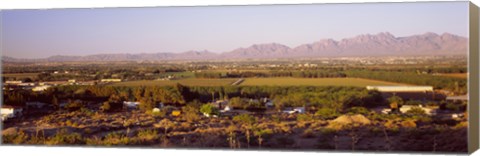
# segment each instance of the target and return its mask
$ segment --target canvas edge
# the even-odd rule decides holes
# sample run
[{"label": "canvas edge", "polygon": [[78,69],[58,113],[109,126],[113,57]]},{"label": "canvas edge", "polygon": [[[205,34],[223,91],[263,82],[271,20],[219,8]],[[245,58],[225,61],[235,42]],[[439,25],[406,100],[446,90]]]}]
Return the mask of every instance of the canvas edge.
[{"label": "canvas edge", "polygon": [[470,154],[478,150],[479,146],[479,118],[480,120],[479,111],[479,50],[479,10],[477,6],[471,2],[469,2],[469,58],[469,65],[468,72],[469,70],[468,83],[468,92],[469,96],[468,111],[468,119],[469,123],[468,130],[468,150]]}]

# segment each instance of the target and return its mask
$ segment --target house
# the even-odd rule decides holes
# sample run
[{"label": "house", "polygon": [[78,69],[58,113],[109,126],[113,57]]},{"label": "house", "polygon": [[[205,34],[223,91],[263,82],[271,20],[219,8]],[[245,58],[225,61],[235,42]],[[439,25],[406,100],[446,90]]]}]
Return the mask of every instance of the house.
[{"label": "house", "polygon": [[443,94],[439,94],[435,93],[433,87],[431,86],[367,86],[366,89],[369,90],[375,90],[380,92],[384,98],[388,98],[392,96],[398,96],[406,100],[423,100],[421,101],[430,100],[441,100],[445,98]]},{"label": "house", "polygon": [[292,108],[287,108],[281,112],[291,114],[297,113],[301,114],[305,113],[305,107],[296,107]]},{"label": "house", "polygon": [[52,86],[46,85],[42,85],[44,86],[37,86],[32,89],[32,91],[38,92],[47,90],[47,89],[51,87]]},{"label": "house", "polygon": [[382,109],[381,112],[383,114],[388,114],[392,112],[392,109],[388,108],[384,108],[386,109]]},{"label": "house", "polygon": [[38,109],[42,108],[46,105],[47,105],[46,103],[35,101],[31,101],[33,102],[26,102],[26,107],[29,108],[34,108]]},{"label": "house", "polygon": [[6,105],[2,106],[2,107],[0,111],[1,116],[1,120],[4,121],[8,119],[18,117],[22,115],[23,109],[24,108],[13,106]]},{"label": "house", "polygon": [[425,107],[424,107],[421,105],[415,106],[417,105],[404,105],[402,106],[401,106],[399,110],[401,113],[405,113],[412,109],[413,108],[417,107],[418,108],[422,108],[420,109],[424,110],[427,115],[435,115],[437,114],[436,109]]},{"label": "house", "polygon": [[101,79],[101,82],[120,82],[123,80],[119,79]]},{"label": "house", "polygon": [[219,111],[222,113],[228,112],[233,110],[230,106],[226,105],[228,106],[224,106],[226,107],[222,110]]},{"label": "house", "polygon": [[124,108],[125,107],[128,109],[138,109],[140,104],[140,102],[127,101],[123,101]]},{"label": "house", "polygon": [[228,104],[228,100],[218,100],[214,102],[213,105],[215,107],[220,109],[224,109],[222,108]]},{"label": "house", "polygon": [[466,95],[454,96],[450,96],[446,97],[446,101],[450,101],[454,102],[461,101],[468,101],[469,97],[468,98],[468,94]]}]

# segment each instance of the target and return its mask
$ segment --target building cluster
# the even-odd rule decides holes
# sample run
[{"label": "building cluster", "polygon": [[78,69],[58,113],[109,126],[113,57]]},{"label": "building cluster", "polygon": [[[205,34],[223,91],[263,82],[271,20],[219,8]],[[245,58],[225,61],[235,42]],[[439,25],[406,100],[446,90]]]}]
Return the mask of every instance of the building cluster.
[{"label": "building cluster", "polygon": [[[393,96],[397,96],[405,100],[419,101],[424,103],[434,101],[443,101],[452,102],[461,101],[465,102],[468,101],[468,95],[456,96],[445,96],[444,94],[438,93],[434,90],[432,86],[367,86],[366,89],[369,90],[375,90],[380,92],[385,99],[389,98]],[[406,113],[413,109],[421,109],[426,114],[430,116],[438,116],[450,118],[459,118],[463,116],[461,113],[457,112],[445,111],[439,110],[438,106],[434,107],[430,107],[421,105],[403,105],[398,107],[398,112],[402,113]],[[394,111],[390,108],[381,109],[381,113],[388,114]]]}]

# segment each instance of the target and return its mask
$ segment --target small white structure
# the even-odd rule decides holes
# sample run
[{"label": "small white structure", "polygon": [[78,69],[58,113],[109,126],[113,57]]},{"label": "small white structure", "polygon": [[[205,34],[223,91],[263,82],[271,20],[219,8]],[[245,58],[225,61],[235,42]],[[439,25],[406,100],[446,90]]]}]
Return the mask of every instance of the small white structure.
[{"label": "small white structure", "polygon": [[297,113],[301,114],[305,113],[305,107],[296,107],[294,108],[289,108],[283,111],[285,113],[292,114]]},{"label": "small white structure", "polygon": [[391,109],[389,108],[385,109],[382,109],[381,112],[383,114],[389,114],[391,111]]},{"label": "small white structure", "polygon": [[140,103],[141,102],[126,101],[123,102],[123,103],[126,108],[131,109],[137,109],[139,107]]},{"label": "small white structure", "polygon": [[26,102],[27,109],[28,108],[35,108],[39,109],[44,107],[46,104],[46,103],[35,101],[31,102]]},{"label": "small white structure", "polygon": [[21,81],[5,81],[6,84],[20,84],[24,82]]},{"label": "small white structure", "polygon": [[52,86],[46,85],[42,85],[44,86],[37,86],[32,89],[32,91],[38,92],[47,90],[47,89],[51,87]]},{"label": "small white structure", "polygon": [[449,101],[468,101],[469,97],[468,94],[466,95],[454,96],[450,96],[446,97],[446,100]]},{"label": "small white structure", "polygon": [[296,113],[300,113],[301,114],[305,113],[305,107],[297,107],[293,109]]},{"label": "small white structure", "polygon": [[76,83],[76,80],[75,79],[71,79],[67,81],[70,83]]},{"label": "small white structure", "polygon": [[429,115],[436,115],[436,110],[431,108],[424,107],[421,105],[416,106],[414,105],[405,105],[401,106],[399,110],[401,113],[405,113],[412,109],[413,108],[420,108],[425,111],[426,114]]},{"label": "small white structure", "polygon": [[204,113],[202,114],[206,117],[215,117],[215,118],[219,116],[215,115],[210,115],[206,113]]},{"label": "small white structure", "polygon": [[221,113],[228,112],[232,110],[234,110],[229,106],[228,105],[226,106],[225,107],[223,110],[220,110]]},{"label": "small white structure", "polygon": [[451,115],[452,119],[456,119],[464,117],[464,115],[460,113],[456,113],[458,114],[453,114]]},{"label": "small white structure", "polygon": [[274,106],[273,102],[269,101],[265,103],[265,107],[270,108],[268,107],[273,107]]},{"label": "small white structure", "polygon": [[123,80],[119,79],[101,79],[101,82],[120,82]]},{"label": "small white structure", "polygon": [[367,86],[366,89],[369,90],[377,90],[381,92],[431,92],[433,91],[433,87],[431,86]]},{"label": "small white structure", "polygon": [[160,112],[160,109],[158,108],[153,108],[152,111],[154,113]]},{"label": "small white structure", "polygon": [[164,103],[160,102],[158,104],[158,108],[163,108],[164,107]]},{"label": "small white structure", "polygon": [[22,113],[23,109],[20,107],[6,106],[2,106],[2,107],[0,111],[1,116],[1,120],[4,121],[10,118],[18,117],[22,115]]}]

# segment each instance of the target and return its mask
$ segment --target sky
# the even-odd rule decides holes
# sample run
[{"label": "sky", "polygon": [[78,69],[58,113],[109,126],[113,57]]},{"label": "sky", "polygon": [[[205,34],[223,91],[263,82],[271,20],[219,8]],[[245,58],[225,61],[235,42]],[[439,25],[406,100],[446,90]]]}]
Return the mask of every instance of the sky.
[{"label": "sky", "polygon": [[122,53],[146,53],[169,52],[177,53],[193,50],[206,50],[219,53],[233,50],[242,47],[248,47],[253,44],[272,43],[283,44],[293,48],[302,44],[311,43],[322,39],[331,38],[337,40],[353,37],[362,34],[377,34],[381,32],[389,32],[398,37],[420,34],[431,32],[441,34],[446,32],[466,37],[468,36],[468,2],[425,2],[421,3],[379,3],[343,4],[287,5],[233,6],[187,7],[112,8],[80,9],[14,10],[1,10],[1,27],[2,55],[19,58],[43,58],[56,55],[70,55],[81,56],[95,54]]}]

